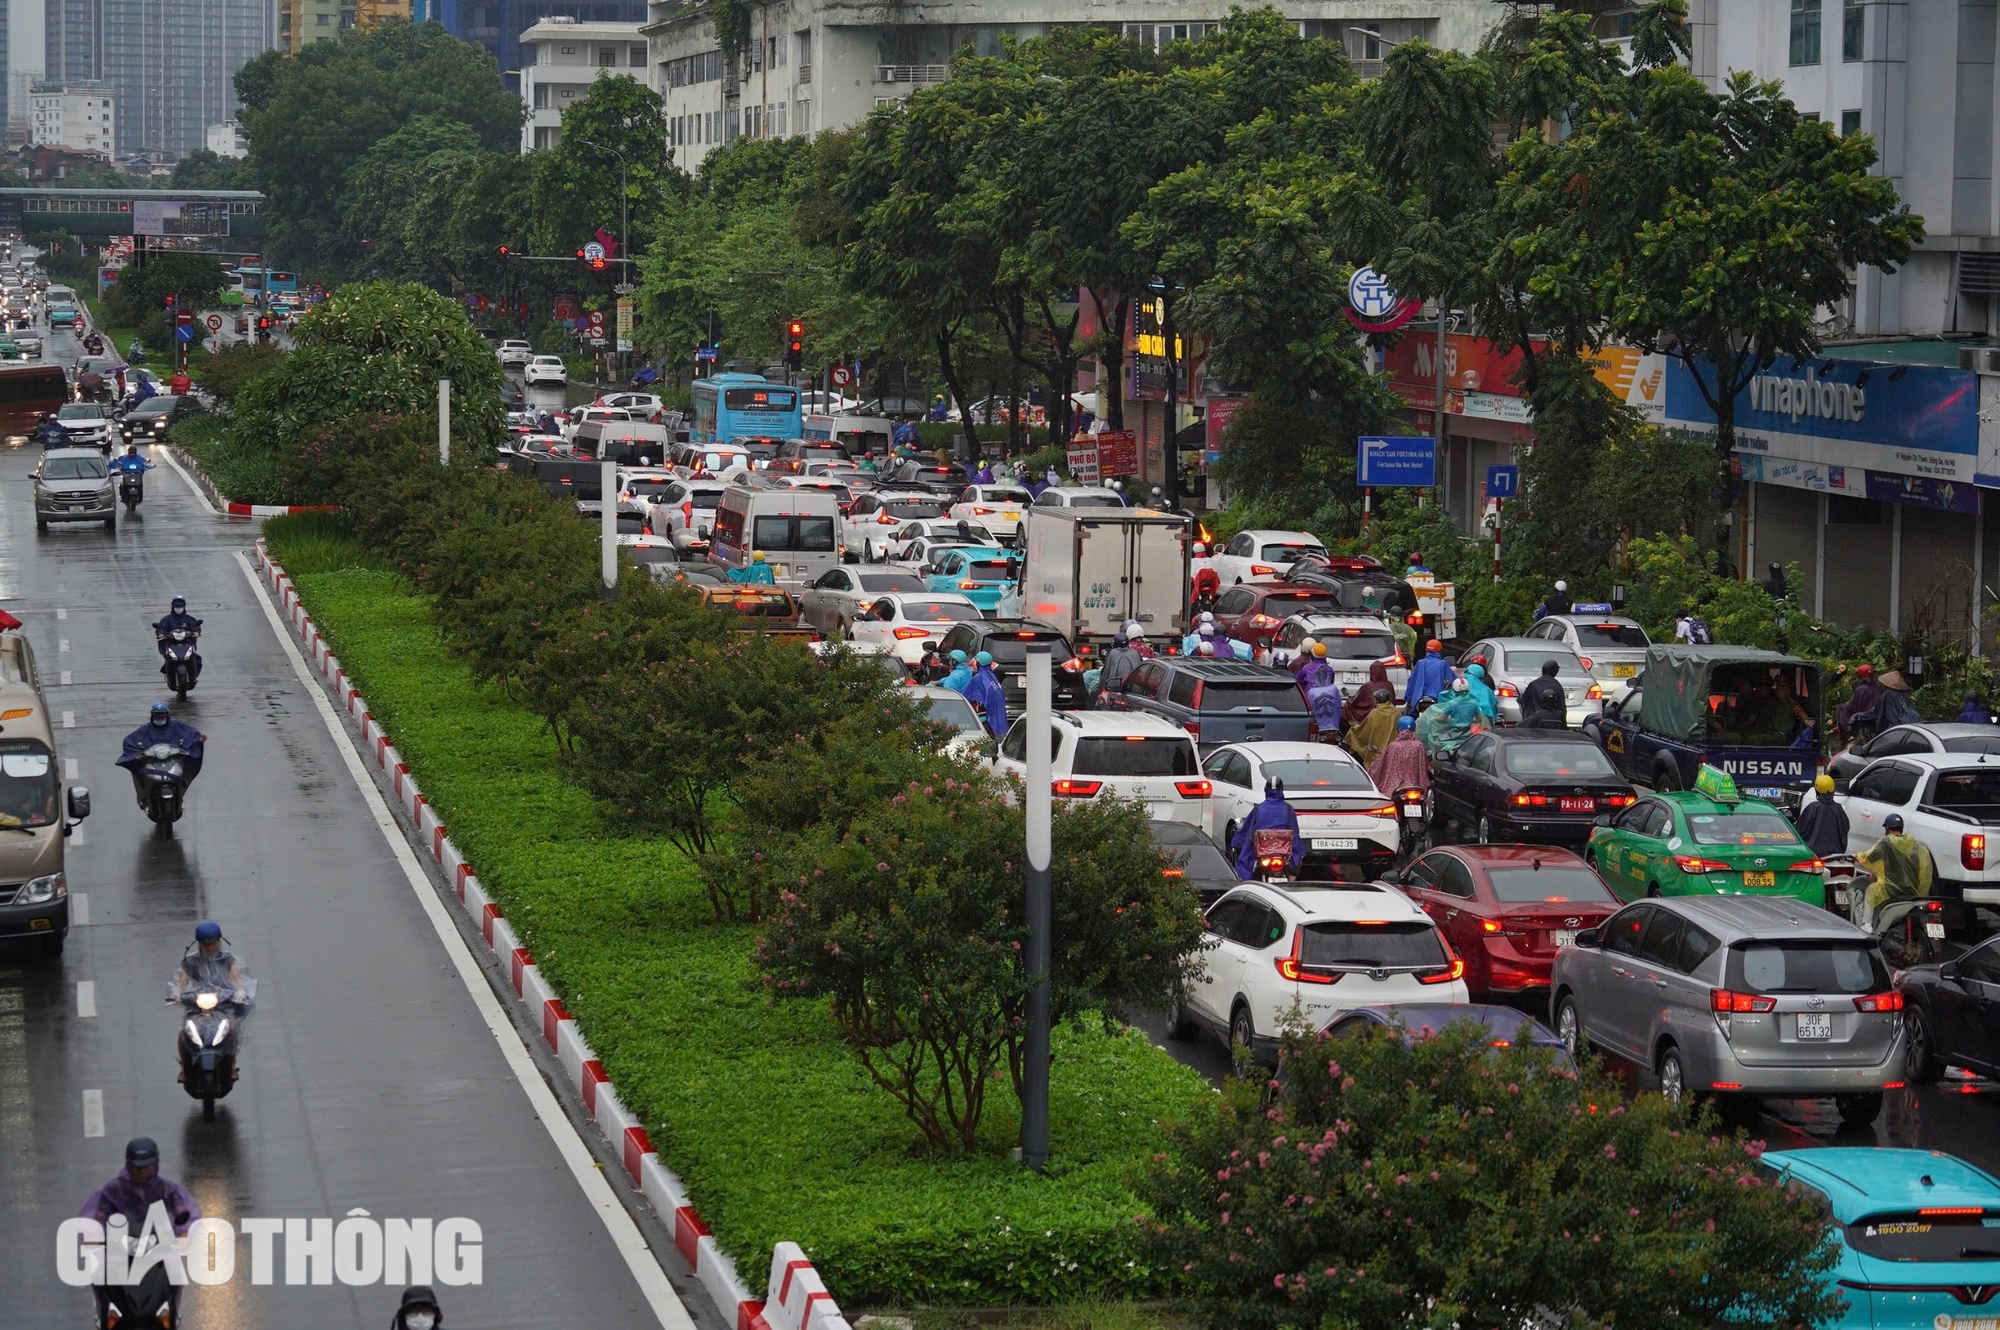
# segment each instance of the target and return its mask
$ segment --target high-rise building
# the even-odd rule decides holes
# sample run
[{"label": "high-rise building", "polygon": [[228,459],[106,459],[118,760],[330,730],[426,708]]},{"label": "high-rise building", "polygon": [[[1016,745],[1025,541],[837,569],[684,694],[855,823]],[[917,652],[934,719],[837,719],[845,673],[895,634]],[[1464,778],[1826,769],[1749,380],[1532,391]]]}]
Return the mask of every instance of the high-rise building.
[{"label": "high-rise building", "polygon": [[288,54],[296,54],[304,45],[338,36],[341,32],[369,26],[388,18],[409,19],[413,17],[411,0],[277,0],[278,47]]},{"label": "high-rise building", "polygon": [[626,74],[643,84],[648,82],[647,46],[639,24],[584,24],[564,16],[544,19],[518,36],[524,59],[520,69],[520,91],[526,113],[521,133],[521,151],[552,147],[559,141],[562,112],[572,104],[588,95],[595,79]]},{"label": "high-rise building", "polygon": [[37,146],[57,147],[69,152],[111,158],[114,148],[116,120],[115,98],[109,86],[98,80],[70,84],[40,83],[32,87],[30,142]]}]

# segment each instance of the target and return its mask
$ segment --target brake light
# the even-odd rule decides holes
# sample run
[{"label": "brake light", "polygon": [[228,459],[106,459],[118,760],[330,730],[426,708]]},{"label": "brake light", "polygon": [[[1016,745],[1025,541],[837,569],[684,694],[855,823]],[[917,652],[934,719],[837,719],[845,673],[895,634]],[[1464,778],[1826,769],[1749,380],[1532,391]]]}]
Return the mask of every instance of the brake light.
[{"label": "brake light", "polygon": [[1451,982],[1462,978],[1465,967],[1463,959],[1454,956],[1445,970],[1429,973],[1418,973],[1417,977],[1420,983],[1430,985]]},{"label": "brake light", "polygon": [[1273,566],[1261,564],[1254,564],[1250,567],[1252,576],[1269,575],[1274,575],[1278,570]]},{"label": "brake light", "polygon": [[990,515],[993,510],[985,507],[975,505],[972,509],[973,515]]},{"label": "brake light", "polygon": [[1502,928],[1501,922],[1494,920],[1481,920],[1481,930],[1490,934],[1496,934],[1500,932]]},{"label": "brake light", "polygon": [[1317,740],[1320,734],[1320,728],[1316,719],[1309,719],[1307,726],[1307,740],[1312,741]]},{"label": "brake light", "polygon": [[1170,867],[1162,870],[1162,877],[1170,879],[1184,879],[1186,875],[1185,869],[1176,867]]},{"label": "brake light", "polygon": [[[1390,802],[1363,810],[1355,815],[1378,817],[1394,817],[1398,815],[1398,807],[1394,802]],[[1413,803],[1422,803],[1420,797],[1413,801]]]},{"label": "brake light", "polygon": [[1399,650],[1396,654],[1385,663],[1390,667],[1405,667],[1408,663],[1407,659]]},{"label": "brake light", "polygon": [[1593,663],[1591,658],[1587,657],[1580,657],[1580,663],[1583,669],[1588,670],[1592,668]]},{"label": "brake light", "polygon": [[1250,626],[1267,628],[1278,626],[1283,621],[1260,612],[1251,616],[1248,621]]},{"label": "brake light", "polygon": [[899,519],[885,511],[879,515],[876,520],[878,524],[889,525],[895,525]]},{"label": "brake light", "polygon": [[1212,796],[1212,783],[1205,779],[1175,781],[1176,792],[1183,798],[1207,798]]},{"label": "brake light", "polygon": [[1509,803],[1515,806],[1546,806],[1552,802],[1548,796],[1536,794],[1516,794],[1509,797]]},{"label": "brake light", "polygon": [[1968,869],[1977,870],[1983,869],[1985,865],[1986,839],[1984,835],[1979,833],[1972,833],[1961,836],[1960,859],[1961,866]]},{"label": "brake light", "polygon": [[1774,1011],[1776,1003],[1775,998],[1711,988],[1711,1006],[1713,1011],[1719,1013],[1758,1013]]},{"label": "brake light", "polygon": [[1602,796],[1604,804],[1610,807],[1626,807],[1636,802],[1636,795],[1624,794],[1613,794]]},{"label": "brake light", "polygon": [[1922,1208],[1918,1211],[1919,1217],[1959,1216],[1964,1215],[1984,1215],[1985,1211],[1983,1206],[1955,1206],[1951,1207],[1936,1207]]},{"label": "brake light", "polygon": [[[1331,985],[1339,982],[1343,976],[1340,972],[1328,973],[1314,973],[1301,967],[1298,961],[1301,929],[1294,932],[1294,945],[1290,954],[1276,959],[1275,966],[1282,979],[1292,982]],[[1285,861],[1281,858],[1276,861],[1281,866]]]},{"label": "brake light", "polygon": [[1412,787],[1401,791],[1400,795],[1402,802],[1414,806],[1421,806],[1426,798],[1423,790]]},{"label": "brake light", "polygon": [[1083,798],[1094,797],[1103,789],[1103,781],[1091,781],[1063,778],[1053,781],[1052,790],[1055,797],[1072,797]]},{"label": "brake light", "polygon": [[930,633],[929,629],[918,627],[900,627],[893,630],[894,637],[898,640],[914,640],[926,637]]},{"label": "brake light", "polygon": [[1684,873],[1695,874],[1730,871],[1730,865],[1719,861],[1710,860],[1699,856],[1677,855],[1672,859],[1677,868]]},{"label": "brake light", "polygon": [[1201,735],[1201,722],[1197,720],[1191,720],[1183,723],[1182,728],[1191,738],[1199,742]]},{"label": "brake light", "polygon": [[1495,691],[1499,698],[1514,698],[1518,696],[1518,692],[1512,684],[1502,682]]},{"label": "brake light", "polygon": [[1603,696],[1601,685],[1594,683],[1588,687],[1586,694],[1587,700],[1601,700]]},{"label": "brake light", "polygon": [[1817,873],[1823,870],[1824,864],[1822,860],[1816,857],[1811,859],[1801,860],[1788,865],[1787,871]]},{"label": "brake light", "polygon": [[976,589],[979,584],[972,581],[961,581],[958,585],[959,589],[964,590],[969,590]]},{"label": "brake light", "polygon": [[1855,1011],[1885,1013],[1903,1011],[1905,1004],[1904,995],[1898,991],[1890,991],[1853,998]]}]

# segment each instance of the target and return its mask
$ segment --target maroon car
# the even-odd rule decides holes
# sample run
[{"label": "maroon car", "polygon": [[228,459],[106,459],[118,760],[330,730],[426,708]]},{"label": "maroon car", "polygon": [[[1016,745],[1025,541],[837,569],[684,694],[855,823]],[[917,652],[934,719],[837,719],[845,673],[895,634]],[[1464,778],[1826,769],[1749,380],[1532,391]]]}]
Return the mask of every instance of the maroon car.
[{"label": "maroon car", "polygon": [[1215,602],[1214,612],[1217,631],[1225,636],[1248,643],[1254,653],[1267,649],[1273,637],[1289,616],[1310,612],[1331,612],[1338,609],[1338,592],[1329,587],[1304,585],[1285,582],[1240,584],[1223,591]]},{"label": "maroon car", "polygon": [[1466,961],[1465,982],[1473,995],[1547,991],[1554,954],[1581,930],[1601,925],[1622,905],[1587,863],[1565,848],[1523,845],[1466,845],[1435,848],[1389,878],[1438,923],[1456,953]]}]

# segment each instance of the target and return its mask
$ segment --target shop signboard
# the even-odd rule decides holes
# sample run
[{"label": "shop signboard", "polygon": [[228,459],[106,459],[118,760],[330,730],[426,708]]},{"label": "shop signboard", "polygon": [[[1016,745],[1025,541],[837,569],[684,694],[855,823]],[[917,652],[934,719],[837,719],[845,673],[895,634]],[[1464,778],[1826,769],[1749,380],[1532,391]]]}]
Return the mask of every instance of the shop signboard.
[{"label": "shop signboard", "polygon": [[1067,452],[1068,471],[1074,483],[1081,485],[1094,485],[1099,483],[1099,446],[1095,437],[1081,434],[1069,444]]},{"label": "shop signboard", "polygon": [[1096,435],[1096,446],[1102,473],[1105,477],[1136,475],[1139,471],[1138,448],[1135,432],[1128,430],[1106,430]]}]

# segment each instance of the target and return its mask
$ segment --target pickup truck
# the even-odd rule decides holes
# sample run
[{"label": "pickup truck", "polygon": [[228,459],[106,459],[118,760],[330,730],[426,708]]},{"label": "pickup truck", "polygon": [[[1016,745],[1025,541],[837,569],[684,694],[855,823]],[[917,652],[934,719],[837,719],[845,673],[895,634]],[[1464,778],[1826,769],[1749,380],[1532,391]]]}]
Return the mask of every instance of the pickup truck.
[{"label": "pickup truck", "polygon": [[1749,798],[1792,803],[1809,787],[1817,771],[1823,697],[1817,666],[1809,661],[1755,648],[1656,644],[1648,648],[1644,668],[1630,691],[1581,724],[1625,777],[1658,790],[1691,789],[1700,766],[1711,765],[1730,775]]},{"label": "pickup truck", "polygon": [[1905,832],[1929,849],[1937,865],[1933,894],[1945,901],[1946,928],[1959,932],[1970,925],[1978,905],[2000,911],[2000,759],[1981,754],[1925,753],[1880,758],[1870,763],[1851,779],[1846,792],[1835,796],[1849,814],[1849,849],[1857,854],[1872,847],[1883,835],[1883,821],[1893,812],[1903,816]]}]

